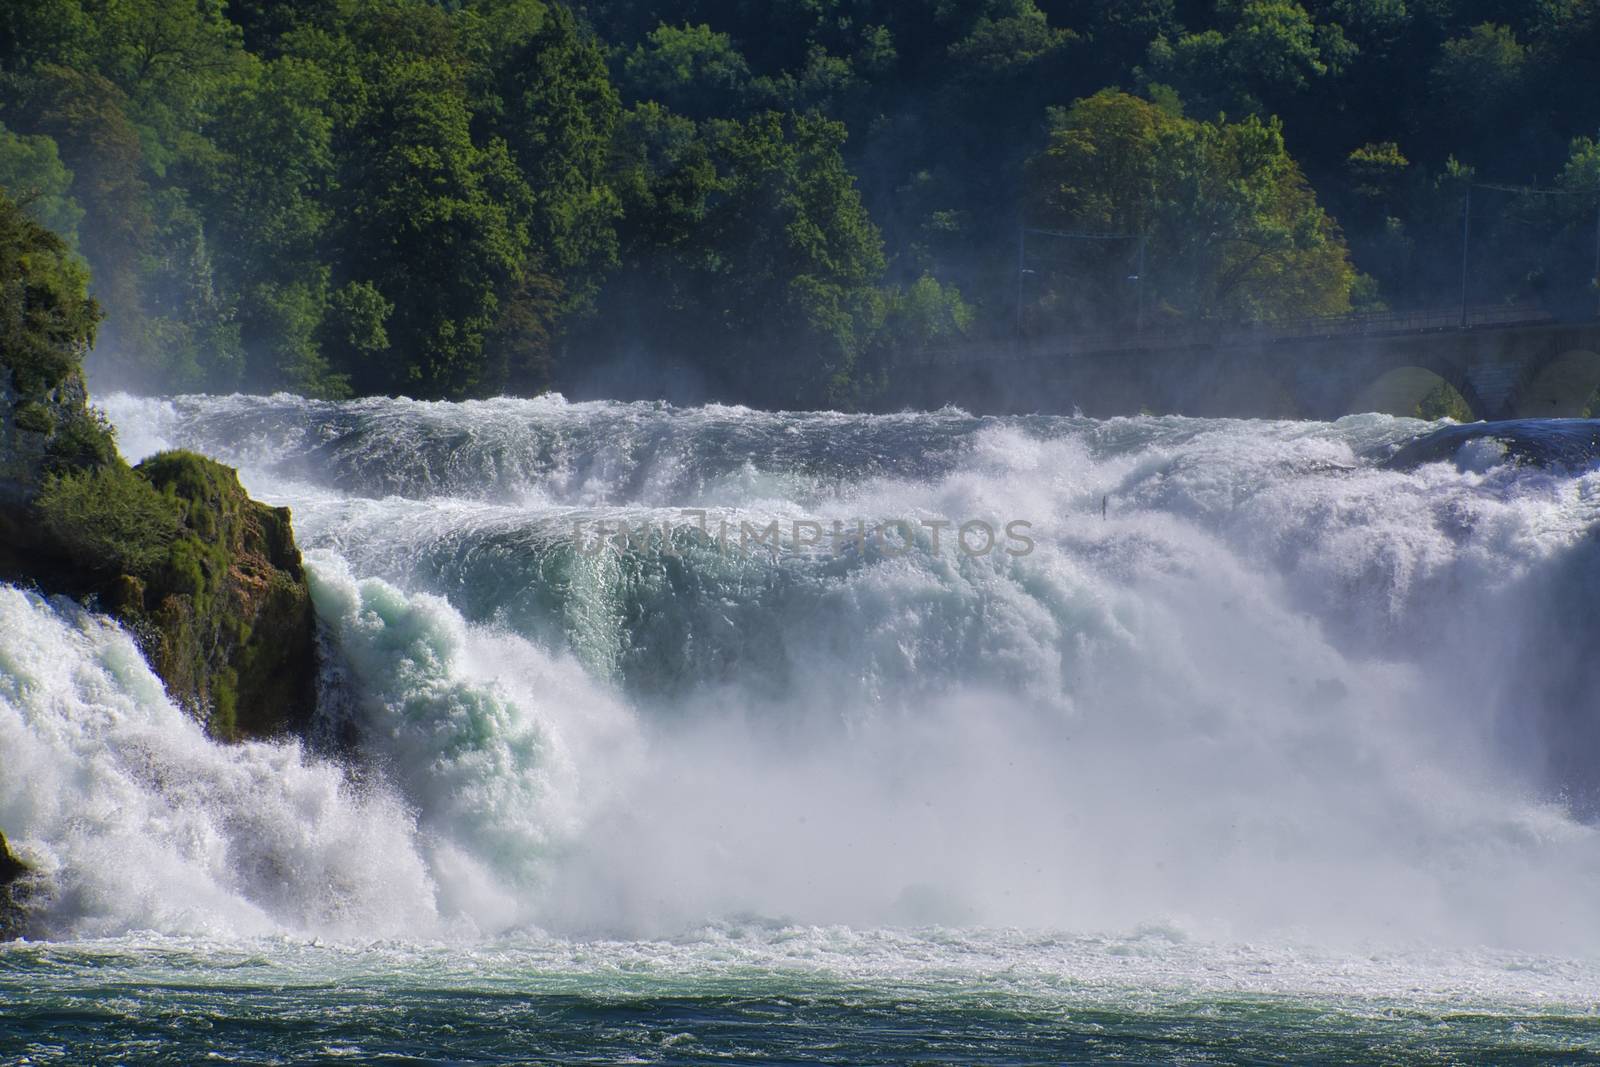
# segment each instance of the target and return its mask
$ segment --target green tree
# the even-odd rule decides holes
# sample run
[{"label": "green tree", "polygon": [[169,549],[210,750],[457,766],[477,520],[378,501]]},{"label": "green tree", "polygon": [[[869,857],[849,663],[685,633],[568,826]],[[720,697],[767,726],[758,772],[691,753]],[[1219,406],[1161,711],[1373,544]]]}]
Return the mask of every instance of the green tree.
[{"label": "green tree", "polygon": [[1587,199],[1594,203],[1600,203],[1600,142],[1588,137],[1577,137],[1571,143],[1568,157],[1557,179],[1558,186],[1577,195],[1582,200]]},{"label": "green tree", "polygon": [[255,388],[289,388],[316,395],[338,394],[344,381],[331,371],[321,330],[329,305],[331,272],[322,255],[332,221],[336,174],[333,150],[332,80],[320,66],[297,57],[285,56],[255,65],[218,107],[211,152],[192,154],[185,179],[208,220],[218,276],[237,301],[237,320],[245,361],[243,383]]},{"label": "green tree", "polygon": [[126,95],[104,76],[52,65],[40,65],[12,84],[12,110],[18,129],[51,139],[73,177],[70,194],[83,211],[78,247],[95,271],[94,293],[109,315],[102,348],[125,354],[136,376],[149,376],[157,357],[139,350],[147,317],[145,269],[155,236],[154,210],[139,130],[128,115]]},{"label": "green tree", "polygon": [[957,343],[969,335],[975,320],[974,310],[953,285],[944,284],[930,274],[924,274],[909,285],[889,287],[882,292],[879,327],[868,343],[855,383],[855,399],[868,403],[900,373],[916,373],[899,367],[903,356],[923,356],[940,347]]},{"label": "green tree", "polygon": [[0,91],[20,131],[53,139],[74,178],[70,196],[84,211],[81,246],[94,270],[96,292],[111,314],[98,362],[127,383],[163,379],[169,387],[192,387],[228,379],[237,372],[237,345],[232,342],[231,299],[217,289],[203,220],[188,201],[188,190],[169,172],[190,154],[209,150],[201,130],[245,55],[220,0],[21,0],[8,14],[0,41],[8,72]]},{"label": "green tree", "polygon": [[[263,107],[248,129],[271,127],[259,150],[280,153],[296,145],[303,165],[266,178],[288,225],[256,236],[286,269],[261,280],[258,318],[291,348],[269,361],[290,378],[337,390],[346,378],[354,390],[454,396],[544,385],[558,317],[582,311],[615,254],[615,198],[603,179],[617,106],[599,46],[582,33],[568,10],[531,0],[482,0],[452,12],[423,4],[363,0],[332,28],[300,25],[278,39],[284,58],[305,66],[283,69],[284,86],[262,89]],[[300,265],[307,256],[325,256],[323,272]]]},{"label": "green tree", "polygon": [[654,30],[627,55],[621,66],[621,84],[632,100],[661,102],[675,112],[702,119],[736,109],[741,96],[746,92],[751,74],[747,62],[734,46],[728,34],[716,32],[706,25],[674,27],[663,24]]},{"label": "green tree", "polygon": [[[363,359],[359,352],[339,352],[338,362],[361,392],[399,392],[427,396],[458,396],[476,391],[483,383],[483,342],[498,313],[497,291],[510,284],[528,252],[527,230],[515,217],[530,198],[502,140],[475,146],[459,69],[452,69],[451,57],[384,50],[367,54],[363,80],[368,104],[349,137],[341,164],[340,189],[347,206],[341,235],[348,251],[340,280],[371,285],[394,310],[385,326],[389,340],[408,354],[404,361]],[[409,9],[419,21],[443,21],[443,13]],[[432,27],[422,27],[413,39],[424,37]]]},{"label": "green tree", "polygon": [[965,37],[950,47],[950,56],[959,66],[975,70],[1004,68],[1029,63],[1065,47],[1076,36],[1067,30],[1051,26],[1045,14],[1030,0],[1019,0],[1008,9],[980,16]]},{"label": "green tree", "polygon": [[94,341],[101,310],[88,294],[88,274],[83,265],[59,236],[39,225],[10,197],[0,192],[0,356],[10,375],[10,386],[23,397],[51,390],[76,369],[81,357]]},{"label": "green tree", "polygon": [[1353,184],[1351,189],[1356,195],[1376,201],[1387,201],[1395,195],[1410,163],[1394,141],[1361,145],[1349,153],[1346,164]]},{"label": "green tree", "polygon": [[1236,116],[1268,114],[1278,109],[1313,82],[1339,70],[1354,57],[1356,51],[1336,23],[1318,23],[1296,0],[1248,0],[1219,4],[1224,25],[1173,38],[1161,37],[1151,44],[1144,74],[1149,81],[1174,86],[1194,113],[1209,117],[1224,113]]},{"label": "green tree", "polygon": [[145,143],[158,167],[165,164],[164,150],[176,150],[180,138],[205,117],[216,90],[244,59],[240,31],[227,17],[225,0],[90,0],[82,5],[89,31],[82,43],[90,67],[119,87],[126,94],[134,120],[154,133]]},{"label": "green tree", "polygon": [[[1250,118],[1238,123],[1195,121],[1118,91],[1103,91],[1058,114],[1048,148],[1030,164],[1030,217],[1036,222],[1079,230],[1141,235],[1146,242],[1145,300],[1188,318],[1265,319],[1348,311],[1355,276],[1339,228],[1323,210],[1285,147],[1279,124]],[[1126,299],[1092,297],[1074,308],[1070,317],[1082,319],[1095,306],[1126,307]],[[1125,273],[1103,266],[1086,277],[1101,279],[1100,286],[1124,285]]]},{"label": "green tree", "polygon": [[520,271],[513,285],[548,293],[553,283],[561,289],[560,309],[583,312],[603,277],[615,265],[617,250],[615,225],[620,207],[606,180],[611,144],[621,107],[610,81],[601,44],[583,32],[567,7],[530,0],[497,0],[500,6],[527,9],[527,31],[510,38],[496,68],[495,95],[488,107],[496,122],[479,135],[503,140],[531,196],[523,216],[536,257]]},{"label": "green tree", "polygon": [[[1562,221],[1566,228],[1583,232],[1592,219],[1596,242],[1600,242],[1600,141],[1585,136],[1572,140],[1568,158],[1558,178],[1558,187],[1572,194],[1559,208],[1564,216]],[[1583,313],[1594,312],[1600,315],[1600,275],[1595,268],[1600,266],[1599,261],[1587,273],[1589,278],[1587,300],[1580,309]],[[1594,253],[1596,260],[1600,260],[1600,247]]]},{"label": "green tree", "polygon": [[72,174],[62,163],[55,141],[44,135],[17,135],[0,122],[0,187],[38,222],[75,246],[77,239],[77,228],[84,214],[83,210],[71,196]]},{"label": "green tree", "polygon": [[719,120],[702,127],[657,105],[643,105],[627,117],[618,185],[625,202],[623,271],[602,297],[600,346],[618,348],[640,339],[705,376],[719,395],[776,405],[843,403],[853,394],[856,362],[882,315],[876,284],[885,267],[880,238],[862,205],[840,151],[846,133],[840,124],[816,117],[765,113],[744,121]]},{"label": "green tree", "polygon": [[1446,124],[1447,130],[1458,138],[1485,124],[1497,126],[1512,120],[1524,105],[1524,84],[1528,60],[1527,51],[1508,27],[1484,22],[1473,27],[1468,33],[1445,42],[1431,72],[1432,104]]}]

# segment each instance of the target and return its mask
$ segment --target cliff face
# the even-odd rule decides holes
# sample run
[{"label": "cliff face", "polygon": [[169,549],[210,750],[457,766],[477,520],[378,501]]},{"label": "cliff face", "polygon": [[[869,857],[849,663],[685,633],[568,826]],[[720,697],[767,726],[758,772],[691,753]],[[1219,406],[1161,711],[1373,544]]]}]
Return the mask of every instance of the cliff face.
[{"label": "cliff face", "polygon": [[134,471],[179,508],[181,533],[169,545],[165,558],[139,575],[118,578],[110,607],[145,635],[147,656],[174,696],[205,718],[213,736],[228,740],[300,731],[308,726],[315,699],[316,661],[313,607],[287,508],[273,508],[248,498],[232,469],[191,453],[173,452],[151,457]]},{"label": "cliff face", "polygon": [[[53,463],[26,429],[15,435],[23,444],[1,454],[8,470],[7,498],[0,506],[0,578],[95,602],[130,628],[172,697],[203,721],[214,738],[233,741],[299,731],[309,724],[315,697],[316,660],[314,612],[287,510],[250,500],[230,468],[189,452],[162,453],[131,469],[116,455],[103,464],[80,466]],[[0,419],[15,420],[15,406],[0,402]]]},{"label": "cliff face", "polygon": [[222,740],[264,737],[303,729],[312,716],[317,668],[313,608],[286,509],[268,507],[247,497],[233,470],[192,453],[166,452],[131,469],[117,453],[110,428],[89,406],[80,365],[99,317],[78,263],[58,238],[34,224],[0,193],[0,579],[91,601],[127,624],[171,694]]},{"label": "cliff face", "polygon": [[11,854],[4,835],[0,832],[0,941],[21,934],[24,912],[23,904],[19,897],[20,881],[29,869]]},{"label": "cliff face", "polygon": [[29,496],[37,490],[40,479],[49,468],[71,432],[75,418],[87,411],[87,394],[81,374],[75,370],[55,384],[40,382],[30,392],[24,392],[13,379],[19,377],[15,368],[7,367],[8,372],[0,378],[0,491],[14,498]]}]

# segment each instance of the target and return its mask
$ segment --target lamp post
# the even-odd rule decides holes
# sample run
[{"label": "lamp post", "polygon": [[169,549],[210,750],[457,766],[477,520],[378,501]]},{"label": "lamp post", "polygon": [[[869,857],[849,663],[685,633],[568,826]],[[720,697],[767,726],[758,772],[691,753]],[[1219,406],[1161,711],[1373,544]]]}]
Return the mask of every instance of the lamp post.
[{"label": "lamp post", "polygon": [[1462,216],[1463,221],[1462,252],[1460,279],[1460,325],[1465,329],[1468,319],[1468,259],[1470,240],[1471,196],[1472,185],[1469,181],[1465,189]]},{"label": "lamp post", "polygon": [[1600,188],[1597,188],[1595,207],[1596,217],[1595,240],[1595,262],[1591,285],[1596,295],[1596,317],[1600,319]]}]

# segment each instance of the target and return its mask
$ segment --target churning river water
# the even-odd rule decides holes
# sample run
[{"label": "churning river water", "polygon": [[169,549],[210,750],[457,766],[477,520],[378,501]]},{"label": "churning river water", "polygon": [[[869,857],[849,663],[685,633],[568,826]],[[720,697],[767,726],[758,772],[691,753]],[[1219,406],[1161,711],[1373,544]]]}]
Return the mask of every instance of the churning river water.
[{"label": "churning river water", "polygon": [[1454,427],[1368,414],[1334,422],[976,417],[958,411],[866,417],[539,399],[449,403],[116,395],[105,402],[129,459],[181,446],[233,463],[257,498],[292,507],[326,641],[318,730],[308,741],[219,747],[168,699],[125,633],[93,611],[0,586],[0,826],[38,873],[34,939],[0,946],[0,1059],[17,1062],[934,1063],[1600,1062],[1600,478],[1596,422]]}]

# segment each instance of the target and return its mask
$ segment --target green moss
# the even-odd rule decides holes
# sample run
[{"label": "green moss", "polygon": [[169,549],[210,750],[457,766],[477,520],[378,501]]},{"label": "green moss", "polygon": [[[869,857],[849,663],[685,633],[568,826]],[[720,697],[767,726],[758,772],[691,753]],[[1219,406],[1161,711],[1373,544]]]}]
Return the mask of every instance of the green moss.
[{"label": "green moss", "polygon": [[142,612],[146,594],[146,585],[141,579],[127,574],[121,574],[109,586],[103,598],[103,604],[106,609],[112,612],[125,615]]},{"label": "green moss", "polygon": [[93,572],[144,574],[164,559],[179,529],[180,512],[171,502],[119,460],[113,464],[47,476],[34,505],[42,527],[77,565]]},{"label": "green moss", "polygon": [[1474,422],[1474,417],[1461,393],[1448,383],[1441,381],[1417,403],[1414,415],[1419,418],[1433,420],[1448,417],[1460,422]]},{"label": "green moss", "polygon": [[34,433],[50,433],[55,427],[55,417],[46,406],[36,401],[26,401],[17,406],[14,417],[15,424],[19,429]]},{"label": "green moss", "polygon": [[207,541],[218,541],[223,530],[234,526],[248,498],[239,484],[234,470],[198,454],[185,451],[170,451],[158,454],[144,461],[137,469],[153,486],[175,501],[184,510],[185,524],[191,533]]},{"label": "green moss", "polygon": [[181,529],[158,566],[151,568],[144,597],[157,635],[154,659],[170,688],[205,717],[209,732],[222,739],[272,735],[295,726],[310,712],[315,676],[314,621],[309,595],[286,509],[268,507],[248,498],[232,469],[196,454],[182,451],[158,454],[141,464],[136,472],[181,515]]},{"label": "green moss", "polygon": [[72,410],[61,420],[50,440],[48,450],[51,466],[58,470],[122,463],[116,445],[114,432],[105,416],[97,409]]}]

